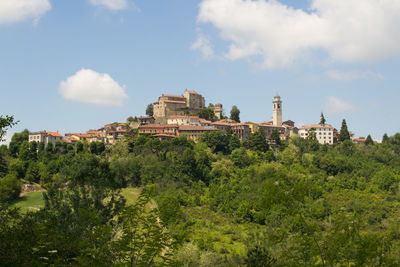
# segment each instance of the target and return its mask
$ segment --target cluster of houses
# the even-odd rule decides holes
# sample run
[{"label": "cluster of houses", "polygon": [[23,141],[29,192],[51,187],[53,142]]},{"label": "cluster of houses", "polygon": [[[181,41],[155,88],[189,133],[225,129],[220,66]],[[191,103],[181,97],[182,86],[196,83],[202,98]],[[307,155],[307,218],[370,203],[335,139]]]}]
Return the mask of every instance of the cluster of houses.
[{"label": "cluster of houses", "polygon": [[[61,141],[71,144],[78,142],[103,142],[106,146],[115,144],[130,129],[137,129],[140,134],[147,134],[162,140],[174,138],[178,136],[185,136],[193,141],[198,142],[202,135],[207,132],[214,131],[230,131],[242,140],[247,139],[253,133],[257,132],[261,129],[264,134],[267,141],[272,142],[271,135],[275,130],[282,141],[287,141],[292,135],[297,135],[303,138],[308,138],[312,133],[321,144],[333,144],[336,140],[338,131],[328,124],[320,124],[304,125],[299,128],[295,126],[294,122],[290,120],[282,121],[282,102],[280,96],[276,95],[273,99],[273,113],[272,120],[259,123],[249,122],[240,123],[229,119],[221,119],[222,111],[222,104],[217,104],[213,106],[214,111],[217,119],[212,121],[204,119],[193,115],[189,115],[189,112],[195,112],[205,108],[205,103],[204,98],[198,92],[186,90],[183,95],[179,96],[175,95],[162,95],[157,102],[154,103],[154,116],[143,116],[134,121],[126,123],[110,123],[99,129],[95,130],[89,130],[84,133],[66,133],[64,137],[57,132],[49,132],[43,131],[29,134],[29,141],[43,142],[46,144]],[[363,140],[354,139],[356,143]]]}]

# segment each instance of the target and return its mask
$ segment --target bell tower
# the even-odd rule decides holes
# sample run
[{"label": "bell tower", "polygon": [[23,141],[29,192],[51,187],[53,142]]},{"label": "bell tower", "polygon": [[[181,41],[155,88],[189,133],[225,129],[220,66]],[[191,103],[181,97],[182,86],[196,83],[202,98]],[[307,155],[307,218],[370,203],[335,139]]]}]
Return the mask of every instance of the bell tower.
[{"label": "bell tower", "polygon": [[273,105],[273,125],[276,126],[282,126],[282,102],[279,95],[278,94],[274,96]]}]

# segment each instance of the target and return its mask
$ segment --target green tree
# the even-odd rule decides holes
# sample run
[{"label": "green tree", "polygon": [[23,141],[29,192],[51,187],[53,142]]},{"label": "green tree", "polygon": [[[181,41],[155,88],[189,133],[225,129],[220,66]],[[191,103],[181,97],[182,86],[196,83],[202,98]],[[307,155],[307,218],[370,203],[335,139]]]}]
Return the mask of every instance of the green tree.
[{"label": "green tree", "polygon": [[9,173],[15,174],[18,179],[23,179],[25,176],[26,169],[25,164],[22,160],[18,158],[15,158],[11,160],[9,166],[8,165]]},{"label": "green tree", "polygon": [[281,141],[278,131],[275,129],[273,129],[271,133],[270,140],[272,140],[277,146],[281,145]]},{"label": "green tree", "polygon": [[230,119],[236,121],[236,122],[240,122],[240,111],[236,105],[232,106],[232,108],[230,112]]},{"label": "green tree", "polygon": [[148,104],[146,110],[146,115],[151,116],[153,116],[153,109],[154,105],[151,103],[152,104]]},{"label": "green tree", "polygon": [[39,166],[37,162],[30,162],[26,172],[25,179],[30,183],[35,182],[39,182],[40,179],[40,175]]},{"label": "green tree", "polygon": [[96,154],[98,153],[97,150],[97,146],[96,142],[91,142],[89,146],[90,151],[92,154]]},{"label": "green tree", "polygon": [[101,154],[101,153],[105,151],[105,146],[103,142],[96,142],[96,147],[97,153]]},{"label": "green tree", "polygon": [[258,131],[250,135],[249,139],[246,143],[246,147],[251,150],[256,151],[265,152],[269,150],[269,146],[266,140],[264,133],[262,129],[259,129]]},{"label": "green tree", "polygon": [[229,150],[232,151],[236,149],[241,147],[241,143],[239,137],[237,135],[233,134],[232,133],[229,139]]},{"label": "green tree", "polygon": [[19,122],[15,121],[14,122],[14,118],[15,117],[6,115],[4,118],[3,115],[0,115],[0,142],[5,140],[3,140],[3,139],[6,133],[8,128],[13,126],[17,124]]},{"label": "green tree", "polygon": [[84,146],[82,142],[78,141],[77,143],[76,141],[75,148],[76,153],[79,153],[84,151]]},{"label": "green tree", "polygon": [[46,152],[51,153],[55,152],[54,151],[53,143],[49,142],[46,147]]},{"label": "green tree", "polygon": [[9,174],[4,177],[0,179],[0,203],[4,202],[18,198],[21,191],[21,184],[20,182],[15,175],[16,174]]},{"label": "green tree", "polygon": [[323,113],[321,112],[320,120],[320,124],[323,125],[325,125],[326,121],[326,120]]},{"label": "green tree", "polygon": [[19,157],[22,161],[26,162],[31,161],[35,161],[37,158],[36,150],[36,146],[35,145],[31,145],[28,141],[24,141],[20,146],[19,151]]},{"label": "green tree", "polygon": [[386,133],[383,135],[382,142],[382,143],[386,143],[390,141],[390,140],[387,134]]},{"label": "green tree", "polygon": [[216,119],[216,117],[213,109],[211,108],[205,108],[201,110],[196,113],[197,116],[203,119],[210,120],[212,121]]},{"label": "green tree", "polygon": [[368,135],[365,141],[365,145],[373,145],[374,143],[373,139],[372,139],[371,135]]},{"label": "green tree", "polygon": [[13,157],[17,157],[19,152],[19,149],[21,145],[24,141],[28,141],[29,137],[29,132],[26,128],[23,132],[19,133],[14,133],[9,144],[9,147],[10,153]]},{"label": "green tree", "polygon": [[345,141],[346,140],[350,140],[350,134],[348,130],[347,124],[345,119],[343,119],[341,128],[340,132],[338,136],[338,141],[341,142]]},{"label": "green tree", "polygon": [[227,133],[226,133],[222,131],[210,131],[212,132],[207,132],[202,136],[201,141],[207,144],[207,146],[211,148],[214,153],[221,152],[225,154],[229,154],[230,152],[229,144],[230,138]]},{"label": "green tree", "polygon": [[238,148],[234,150],[233,150],[230,157],[231,157],[231,159],[235,165],[241,168],[246,167],[250,165],[250,159],[248,155],[246,150],[243,148]]},{"label": "green tree", "polygon": [[[172,250],[175,246],[175,242],[164,227],[158,222],[159,214],[157,209],[148,207],[150,203],[150,196],[147,192],[143,192],[136,201],[134,205],[125,207],[119,216],[121,221],[121,236],[114,244],[114,248],[117,253],[117,262],[124,263],[130,266],[164,266],[169,265]],[[176,214],[176,207],[171,207],[174,211]]]}]

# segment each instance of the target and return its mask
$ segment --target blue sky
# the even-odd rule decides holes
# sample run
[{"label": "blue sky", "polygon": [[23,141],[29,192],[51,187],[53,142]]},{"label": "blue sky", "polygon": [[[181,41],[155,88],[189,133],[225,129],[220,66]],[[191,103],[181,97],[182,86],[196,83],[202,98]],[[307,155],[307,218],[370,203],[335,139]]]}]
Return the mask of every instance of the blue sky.
[{"label": "blue sky", "polygon": [[391,135],[400,130],[395,118],[400,112],[398,83],[399,79],[400,31],[397,26],[400,22],[400,5],[390,0],[377,1],[371,0],[258,1],[238,0],[70,0],[66,1],[44,0],[3,0],[0,4],[0,81],[1,99],[0,114],[11,114],[21,122],[9,132],[20,131],[26,128],[32,131],[44,130],[66,132],[81,132],[115,121],[125,121],[127,117],[143,115],[147,104],[156,101],[161,93],[180,94],[187,88],[196,90],[205,96],[207,103],[222,103],[227,114],[233,104],[240,108],[242,121],[260,122],[270,120],[272,115],[272,97],[278,92],[283,100],[283,116],[300,124],[318,123],[321,110],[329,123],[340,129],[341,120],[345,118],[351,131],[360,137],[369,134],[379,140],[385,132]]}]

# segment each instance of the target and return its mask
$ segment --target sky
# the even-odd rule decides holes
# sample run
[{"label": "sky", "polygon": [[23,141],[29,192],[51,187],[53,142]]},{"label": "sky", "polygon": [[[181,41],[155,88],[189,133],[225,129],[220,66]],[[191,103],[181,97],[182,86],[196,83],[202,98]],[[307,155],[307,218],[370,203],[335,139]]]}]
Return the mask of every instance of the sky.
[{"label": "sky", "polygon": [[328,123],[339,129],[344,118],[349,128],[357,137],[371,134],[374,139],[381,139],[384,133],[391,135],[400,131],[399,123],[395,119],[400,113],[399,96],[400,72],[400,0],[141,0],[0,0],[0,115],[12,115],[20,122],[8,132],[8,138],[14,133],[26,129],[34,131],[84,132],[89,129],[97,129],[110,122],[124,122],[128,116],[143,116],[147,105],[156,101],[161,94],[182,94],[185,89],[196,90],[206,98],[206,103],[222,103],[228,116],[232,105],[239,106],[241,121],[263,122],[272,119],[272,97],[278,93],[283,101],[283,120],[294,120],[298,125],[318,123],[322,111]]}]

